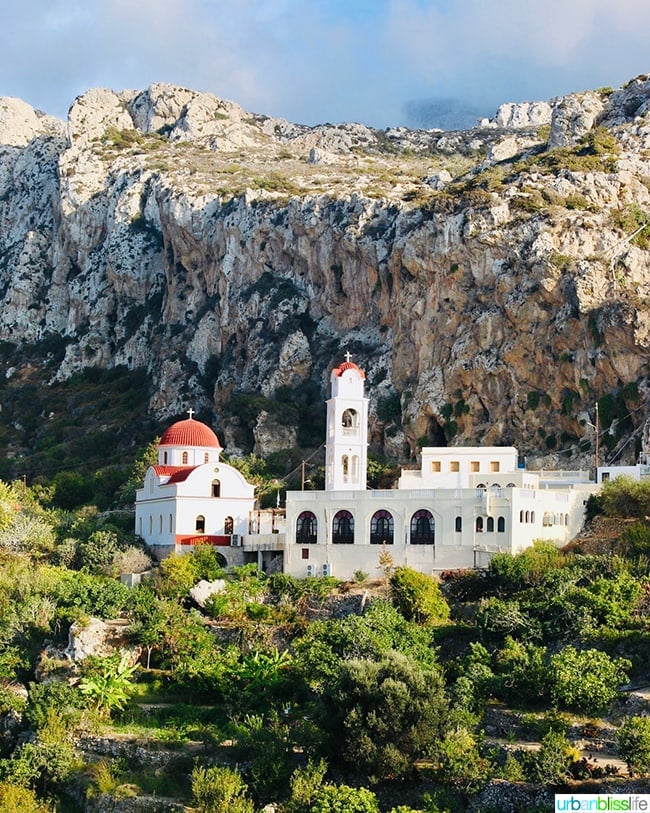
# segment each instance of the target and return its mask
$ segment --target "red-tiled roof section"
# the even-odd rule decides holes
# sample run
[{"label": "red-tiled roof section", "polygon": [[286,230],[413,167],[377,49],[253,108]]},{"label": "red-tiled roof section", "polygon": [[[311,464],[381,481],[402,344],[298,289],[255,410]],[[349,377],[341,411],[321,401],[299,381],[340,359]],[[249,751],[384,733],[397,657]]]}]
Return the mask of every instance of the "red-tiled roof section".
[{"label": "red-tiled roof section", "polygon": [[346,371],[352,369],[357,371],[360,375],[362,379],[365,379],[365,372],[354,363],[349,361],[345,361],[340,365],[333,369],[333,374],[339,377]]},{"label": "red-tiled roof section", "polygon": [[167,482],[167,484],[177,483],[180,482],[184,482],[191,473],[196,467],[189,467],[177,471],[171,476]]},{"label": "red-tiled roof section", "polygon": [[199,421],[190,418],[176,422],[165,431],[162,435],[159,446],[170,446],[211,448],[222,449],[217,436],[210,427]]},{"label": "red-tiled roof section", "polygon": [[158,465],[154,465],[154,470],[157,475],[163,477],[169,477],[167,483],[182,482],[188,477],[191,472],[195,470],[196,466],[184,466]]}]

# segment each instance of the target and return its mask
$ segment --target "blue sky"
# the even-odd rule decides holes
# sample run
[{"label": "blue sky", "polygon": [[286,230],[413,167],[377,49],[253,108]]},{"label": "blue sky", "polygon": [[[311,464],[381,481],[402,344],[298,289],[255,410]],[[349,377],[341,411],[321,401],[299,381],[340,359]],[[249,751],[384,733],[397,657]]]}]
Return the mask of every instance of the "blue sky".
[{"label": "blue sky", "polygon": [[545,100],[574,91],[607,86],[617,87],[640,73],[650,73],[650,1],[641,0],[332,0],[25,0],[5,6],[0,34],[0,95],[20,97],[35,107],[63,118],[75,96],[92,87],[143,89],[155,81],[171,82],[234,100],[248,110],[308,124],[356,120],[376,127],[444,124],[444,111],[463,109],[470,124],[476,116],[492,116],[501,102]]}]

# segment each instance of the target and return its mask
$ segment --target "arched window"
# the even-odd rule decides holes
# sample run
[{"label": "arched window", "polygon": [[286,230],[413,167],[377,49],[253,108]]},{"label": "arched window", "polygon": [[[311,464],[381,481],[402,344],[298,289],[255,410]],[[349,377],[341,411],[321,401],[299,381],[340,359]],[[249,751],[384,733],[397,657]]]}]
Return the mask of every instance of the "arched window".
[{"label": "arched window", "polygon": [[163,463],[165,466],[168,462],[168,454],[166,450],[163,454]]},{"label": "arched window", "polygon": [[211,493],[212,497],[216,498],[220,498],[220,481],[217,479],[213,479],[211,486]]},{"label": "arched window", "polygon": [[353,432],[357,429],[359,422],[358,417],[358,413],[353,409],[347,409],[343,412],[341,422],[341,426],[345,429],[351,430]]},{"label": "arched window", "polygon": [[505,517],[501,516],[499,516],[497,522],[497,529],[498,533],[504,533],[505,531]]},{"label": "arched window", "polygon": [[535,511],[532,511],[531,514],[531,520],[530,520],[533,525],[535,522]]},{"label": "arched window", "polygon": [[189,457],[187,451],[183,451],[182,456],[182,464],[184,465],[188,464]]},{"label": "arched window", "polygon": [[455,521],[455,532],[459,532],[458,533],[462,532],[462,517],[460,516],[456,516]]},{"label": "arched window", "polygon": [[420,544],[433,545],[435,541],[435,523],[432,513],[425,509],[421,509],[413,514],[410,524],[410,544]]},{"label": "arched window", "polygon": [[153,524],[153,520],[152,516],[149,516],[149,534],[153,533],[152,532]]},{"label": "arched window", "polygon": [[204,453],[204,463],[208,463],[209,461],[209,453],[205,452],[207,453]]},{"label": "arched window", "polygon": [[159,534],[162,534],[163,528],[163,517],[161,513],[159,516]]},{"label": "arched window", "polygon": [[296,523],[296,542],[299,544],[315,544],[317,541],[317,520],[315,515],[310,511],[303,511],[298,517]]},{"label": "arched window", "polygon": [[488,516],[486,522],[486,530],[489,534],[494,532],[494,518],[490,516]]},{"label": "arched window", "polygon": [[332,531],[332,541],[336,544],[352,544],[354,541],[354,519],[351,513],[346,510],[340,510],[334,517]]},{"label": "arched window", "polygon": [[525,513],[525,522],[528,523],[530,522],[530,513],[531,512],[527,511]]},{"label": "arched window", "polygon": [[199,515],[196,517],[195,528],[196,532],[201,533],[205,533],[205,518],[203,515]]},{"label": "arched window", "polygon": [[520,523],[523,523],[524,521],[524,512],[525,511],[521,510],[519,515],[519,519]]},{"label": "arched window", "polygon": [[138,532],[139,536],[142,536],[142,517],[139,517],[138,526]]},{"label": "arched window", "polygon": [[170,535],[173,531],[173,516],[170,512],[168,519],[168,525],[169,531]]},{"label": "arched window", "polygon": [[514,483],[511,482],[506,485],[506,488],[514,488],[516,487]]},{"label": "arched window", "polygon": [[347,477],[349,473],[349,459],[348,455],[343,455],[342,458],[342,472],[345,478],[346,477]]},{"label": "arched window", "polygon": [[224,534],[229,535],[233,534],[234,530],[234,519],[230,516],[226,516],[224,519]]},{"label": "arched window", "polygon": [[394,521],[392,516],[387,510],[379,510],[371,517],[370,532],[370,544],[383,544],[392,545],[394,541]]},{"label": "arched window", "polygon": [[482,533],[484,529],[484,522],[483,517],[480,516],[476,518],[475,528],[477,533]]}]

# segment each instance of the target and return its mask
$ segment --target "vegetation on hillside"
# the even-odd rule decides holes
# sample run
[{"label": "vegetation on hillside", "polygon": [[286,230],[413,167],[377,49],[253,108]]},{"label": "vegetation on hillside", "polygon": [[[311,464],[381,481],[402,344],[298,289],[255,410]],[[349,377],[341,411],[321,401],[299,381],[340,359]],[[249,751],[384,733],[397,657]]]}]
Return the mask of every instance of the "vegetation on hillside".
[{"label": "vegetation on hillside", "polygon": [[[330,577],[298,580],[281,573],[266,575],[251,564],[224,572],[213,547],[198,548],[193,556],[171,556],[135,589],[127,589],[116,577],[137,558],[146,567],[146,553],[125,526],[88,509],[53,508],[51,490],[0,483],[0,711],[5,732],[0,742],[0,797],[8,810],[75,810],[72,798],[148,794],[168,796],[200,811],[257,811],[271,801],[284,813],[345,810],[401,813],[459,811],[493,778],[544,784],[616,775],[621,765],[588,759],[575,749],[576,727],[584,740],[597,736],[601,714],[617,729],[618,754],[632,776],[650,776],[648,717],[627,711],[618,699],[628,683],[646,683],[650,674],[650,588],[647,519],[631,519],[608,555],[561,551],[541,541],[517,556],[494,554],[486,571],[447,572],[441,582],[405,568],[389,568],[362,611],[360,595],[368,584],[340,584]],[[71,625],[84,628],[92,617],[123,620],[123,638],[111,656],[90,656],[74,666],[63,654]],[[650,484],[619,480],[605,486],[594,509],[616,514],[646,510]],[[153,770],[146,756],[105,762],[80,745],[89,734],[139,742],[138,754],[167,753],[164,771]],[[189,589],[200,579],[224,579],[224,588],[199,607],[189,599]],[[512,728],[486,728],[486,720],[507,709]],[[537,748],[525,748],[518,740],[536,740]]]}]

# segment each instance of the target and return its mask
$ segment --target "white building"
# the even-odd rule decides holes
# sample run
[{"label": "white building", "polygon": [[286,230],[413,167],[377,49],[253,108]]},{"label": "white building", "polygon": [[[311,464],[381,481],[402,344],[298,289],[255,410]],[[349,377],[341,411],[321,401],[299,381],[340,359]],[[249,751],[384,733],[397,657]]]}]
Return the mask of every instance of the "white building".
[{"label": "white building", "polygon": [[226,564],[256,563],[264,570],[281,570],[298,577],[329,575],[348,580],[359,570],[378,576],[380,551],[388,550],[395,566],[404,565],[426,573],[486,565],[495,552],[517,553],[541,538],[562,545],[571,540],[583,525],[585,501],[598,488],[583,471],[527,471],[520,465],[517,450],[511,447],[463,447],[423,448],[420,469],[403,471],[395,489],[367,490],[368,401],[364,393],[365,373],[348,358],[331,372],[331,396],[327,402],[325,490],[321,491],[288,491],[286,497],[286,526],[279,511],[259,511],[255,505],[253,488],[236,469],[219,461],[220,443],[211,428],[191,418],[172,425],[161,437],[158,464],[150,468],[136,499],[136,531],[159,557],[173,550],[190,550],[195,543],[217,545]]},{"label": "white building", "polygon": [[331,372],[331,397],[327,403],[326,470],[324,491],[287,492],[286,502],[286,543],[284,549],[284,571],[297,577],[330,574],[342,579],[351,578],[357,569],[374,576],[378,573],[380,553],[384,545],[396,566],[403,565],[425,572],[486,565],[493,552],[517,552],[530,546],[536,538],[550,540],[561,546],[570,540],[583,525],[585,500],[595,489],[586,472],[528,472],[519,466],[517,450],[511,447],[463,447],[423,448],[420,470],[403,472],[394,490],[369,490],[364,487],[367,440],[367,401],[364,396],[364,373],[347,356],[347,360]]},{"label": "white building", "polygon": [[209,544],[229,547],[250,530],[249,523],[255,504],[254,489],[236,469],[220,460],[221,446],[215,433],[205,424],[192,418],[192,410],[189,419],[174,423],[163,433],[158,450],[158,464],[149,468],[145,476],[143,488],[136,492],[136,532],[159,558],[175,550],[190,549],[196,544]]}]

